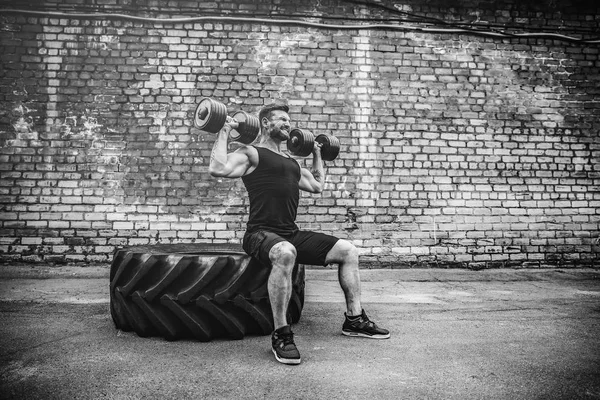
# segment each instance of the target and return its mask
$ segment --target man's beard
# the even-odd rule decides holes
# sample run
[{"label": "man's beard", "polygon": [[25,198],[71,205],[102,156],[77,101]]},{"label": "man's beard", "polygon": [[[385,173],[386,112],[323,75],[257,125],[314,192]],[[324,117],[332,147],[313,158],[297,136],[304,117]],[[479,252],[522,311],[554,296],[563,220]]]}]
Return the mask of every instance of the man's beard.
[{"label": "man's beard", "polygon": [[290,131],[279,128],[273,128],[270,133],[270,137],[274,139],[278,139],[282,141],[286,141],[289,137],[289,132]]}]

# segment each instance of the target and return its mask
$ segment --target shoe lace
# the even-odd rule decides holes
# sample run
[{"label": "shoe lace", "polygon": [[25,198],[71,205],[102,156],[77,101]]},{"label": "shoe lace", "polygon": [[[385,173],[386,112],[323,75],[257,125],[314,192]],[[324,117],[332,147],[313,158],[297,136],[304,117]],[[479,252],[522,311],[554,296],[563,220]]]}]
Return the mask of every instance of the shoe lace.
[{"label": "shoe lace", "polygon": [[373,328],[377,328],[376,324],[372,321],[365,315],[364,315],[357,321],[357,325],[361,328],[366,328],[364,327]]},{"label": "shoe lace", "polygon": [[295,345],[294,341],[294,337],[293,333],[282,333],[277,335],[277,337],[279,341],[283,343],[283,346],[286,346],[290,344]]},{"label": "shoe lace", "polygon": [[376,327],[375,323],[370,320],[367,318],[362,321],[364,327],[365,326],[366,326],[370,328],[374,328]]},{"label": "shoe lace", "polygon": [[294,334],[292,333],[285,333],[281,335],[280,335],[282,342],[283,340],[283,345],[286,346],[289,344],[295,344],[294,341]]}]

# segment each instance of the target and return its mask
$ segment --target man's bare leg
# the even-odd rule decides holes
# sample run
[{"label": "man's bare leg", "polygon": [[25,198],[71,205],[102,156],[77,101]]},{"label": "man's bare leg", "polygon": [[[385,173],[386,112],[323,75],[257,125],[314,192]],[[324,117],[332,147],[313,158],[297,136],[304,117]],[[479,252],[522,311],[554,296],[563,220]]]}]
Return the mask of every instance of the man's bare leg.
[{"label": "man's bare leg", "polygon": [[289,242],[279,242],[271,248],[269,255],[272,263],[272,269],[268,281],[268,287],[269,297],[273,314],[274,324],[275,329],[281,328],[287,324],[286,314],[292,291],[292,274],[295,262],[296,254],[295,248]]},{"label": "man's bare leg", "polygon": [[273,315],[275,329],[272,335],[272,350],[275,357],[280,363],[295,365],[300,364],[301,358],[293,339],[293,333],[290,326],[288,326],[286,315],[292,291],[292,276],[296,258],[296,248],[288,242],[281,242],[272,247],[269,254],[272,265],[272,269],[268,281],[268,287],[269,297]]},{"label": "man's bare leg", "polygon": [[340,285],[345,294],[347,311],[342,329],[342,333],[347,336],[356,337],[363,337],[377,339],[386,339],[390,337],[389,331],[378,327],[375,323],[370,320],[364,311],[361,304],[361,289],[359,269],[359,260],[358,251],[354,245],[347,241],[343,240],[339,240],[326,256],[326,263],[336,263],[339,265],[338,274]]},{"label": "man's bare leg", "polygon": [[327,255],[326,259],[326,263],[336,263],[339,265],[338,272],[338,279],[345,296],[348,315],[356,316],[362,314],[361,295],[361,286],[359,268],[359,262],[358,249],[346,240],[339,240],[330,251]]}]

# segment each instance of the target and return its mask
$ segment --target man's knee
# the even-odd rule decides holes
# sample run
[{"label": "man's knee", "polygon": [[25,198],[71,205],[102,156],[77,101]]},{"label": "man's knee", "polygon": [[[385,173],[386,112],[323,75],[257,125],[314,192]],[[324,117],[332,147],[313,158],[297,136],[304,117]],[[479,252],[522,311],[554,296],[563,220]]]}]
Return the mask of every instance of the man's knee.
[{"label": "man's knee", "polygon": [[290,243],[288,242],[279,242],[270,249],[269,255],[271,262],[273,266],[277,266],[285,268],[292,268],[294,267],[297,254],[296,248]]},{"label": "man's knee", "polygon": [[346,240],[340,239],[334,246],[329,253],[327,257],[327,262],[335,262],[340,263],[356,261],[358,260],[359,254],[358,249],[353,244]]},{"label": "man's knee", "polygon": [[345,240],[341,240],[342,244],[342,250],[344,258],[345,259],[358,259],[359,254],[358,251],[357,247],[351,243]]}]

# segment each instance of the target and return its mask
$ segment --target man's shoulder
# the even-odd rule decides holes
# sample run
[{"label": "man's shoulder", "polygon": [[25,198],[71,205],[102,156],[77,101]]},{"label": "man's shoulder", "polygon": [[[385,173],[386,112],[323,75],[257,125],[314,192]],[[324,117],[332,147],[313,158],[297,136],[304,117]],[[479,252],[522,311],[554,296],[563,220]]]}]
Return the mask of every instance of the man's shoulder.
[{"label": "man's shoulder", "polygon": [[255,146],[249,145],[243,145],[236,150],[236,152],[241,153],[246,155],[250,161],[251,165],[256,165],[258,162],[259,156],[258,151]]}]

